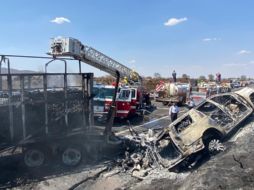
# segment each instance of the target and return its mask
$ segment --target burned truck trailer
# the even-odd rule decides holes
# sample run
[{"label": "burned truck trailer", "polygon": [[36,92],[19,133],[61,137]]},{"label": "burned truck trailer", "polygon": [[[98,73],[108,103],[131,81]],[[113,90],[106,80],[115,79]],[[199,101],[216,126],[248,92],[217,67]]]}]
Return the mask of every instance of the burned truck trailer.
[{"label": "burned truck trailer", "polygon": [[[10,66],[9,57],[15,57],[15,56],[0,55],[0,67],[5,62],[8,66],[8,70],[7,74],[2,74],[0,69],[1,99],[3,102],[0,112],[2,120],[0,122],[0,131],[2,135],[1,147],[21,146],[24,151],[24,160],[26,165],[31,166],[39,166],[43,164],[46,155],[60,153],[64,164],[69,165],[76,165],[81,161],[83,153],[110,148],[107,152],[114,150],[113,144],[118,148],[121,142],[112,132],[112,126],[116,109],[115,102],[120,78],[126,77],[135,83],[141,84],[142,78],[137,74],[133,77],[134,72],[129,68],[100,52],[93,48],[83,44],[76,39],[72,38],[57,37],[52,39],[49,53],[52,57],[42,57],[49,60],[45,65],[45,73],[16,74],[10,73]],[[90,130],[93,125],[93,96],[92,92],[93,86],[93,74],[81,74],[81,63],[85,63],[97,68],[110,74],[116,78],[113,100],[108,113],[107,122],[104,132],[98,131],[94,128]],[[65,67],[64,73],[47,74],[47,66],[51,63],[57,60],[63,62]],[[74,76],[70,76],[75,74],[67,73],[67,60],[78,61],[79,65],[79,73]],[[16,57],[37,58],[43,58],[30,56],[16,56]],[[40,82],[40,87],[32,88],[32,84],[39,85]],[[80,85],[72,85],[73,82]],[[56,78],[52,79],[53,75]],[[61,84],[59,88],[58,84]]]},{"label": "burned truck trailer", "polygon": [[[10,64],[9,59],[2,55],[1,63],[8,62],[8,68],[7,73],[0,73],[0,146],[1,150],[7,149],[21,147],[24,154],[24,161],[27,166],[34,167],[39,166],[43,164],[47,156],[55,154],[61,153],[63,163],[69,165],[75,165],[79,163],[82,157],[82,151],[88,139],[87,136],[91,136],[91,126],[93,126],[93,104],[92,99],[93,73],[67,73],[67,65],[65,60],[65,72],[61,73],[11,73]],[[52,59],[45,66],[45,71],[49,63],[58,59]]]}]

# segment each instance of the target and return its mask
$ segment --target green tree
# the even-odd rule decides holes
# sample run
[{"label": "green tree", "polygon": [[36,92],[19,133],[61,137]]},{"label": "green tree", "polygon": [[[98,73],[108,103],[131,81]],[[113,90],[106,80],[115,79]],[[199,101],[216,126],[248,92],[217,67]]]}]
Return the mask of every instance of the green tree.
[{"label": "green tree", "polygon": [[155,74],[154,72],[154,78],[161,78],[161,74],[156,72]]},{"label": "green tree", "polygon": [[183,74],[182,77],[184,79],[189,79],[191,77],[186,74]]},{"label": "green tree", "polygon": [[199,80],[206,80],[206,77],[202,75],[199,77]]},{"label": "green tree", "polygon": [[210,81],[214,81],[214,75],[213,74],[209,74],[208,77],[209,82]]},{"label": "green tree", "polygon": [[247,80],[247,76],[246,75],[242,75],[240,78],[241,81],[243,81]]}]

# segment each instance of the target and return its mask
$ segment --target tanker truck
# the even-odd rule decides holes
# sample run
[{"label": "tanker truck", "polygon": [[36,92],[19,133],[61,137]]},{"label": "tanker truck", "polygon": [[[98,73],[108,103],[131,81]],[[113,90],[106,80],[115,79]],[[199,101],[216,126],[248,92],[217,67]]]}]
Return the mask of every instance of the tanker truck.
[{"label": "tanker truck", "polygon": [[168,82],[170,83],[160,83],[156,88],[156,92],[158,93],[158,97],[155,100],[158,102],[162,102],[163,105],[171,105],[172,103],[176,103],[179,105],[185,104],[187,99],[189,98],[190,92],[190,88],[191,90],[190,84],[186,83],[172,83]]}]

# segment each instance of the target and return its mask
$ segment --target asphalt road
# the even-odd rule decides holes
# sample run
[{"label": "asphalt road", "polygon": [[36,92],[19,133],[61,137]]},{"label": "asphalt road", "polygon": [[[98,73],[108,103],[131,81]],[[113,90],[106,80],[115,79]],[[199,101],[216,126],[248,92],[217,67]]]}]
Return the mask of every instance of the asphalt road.
[{"label": "asphalt road", "polygon": [[[129,124],[128,121],[123,122],[122,125],[118,123],[117,122],[116,127],[113,127],[113,131],[118,135],[125,135],[129,133],[128,126],[131,125],[135,131],[139,132],[143,132],[148,130],[149,129],[158,129],[166,127],[171,123],[170,118],[168,114],[169,108],[169,106],[165,106],[161,104],[163,103],[157,102],[152,102],[153,106],[154,104],[155,109],[145,115],[143,118],[138,116],[133,118],[129,119]],[[189,110],[185,107],[183,105],[180,109],[179,116]]]}]

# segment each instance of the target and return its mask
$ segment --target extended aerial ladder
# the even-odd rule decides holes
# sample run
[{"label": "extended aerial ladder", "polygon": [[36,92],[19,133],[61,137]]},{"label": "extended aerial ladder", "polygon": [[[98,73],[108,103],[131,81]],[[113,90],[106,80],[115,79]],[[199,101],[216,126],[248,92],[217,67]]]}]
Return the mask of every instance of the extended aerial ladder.
[{"label": "extended aerial ladder", "polygon": [[111,129],[112,129],[113,121],[116,110],[116,103],[115,105],[116,96],[120,79],[126,79],[132,85],[141,85],[143,79],[136,72],[120,63],[93,48],[83,44],[79,40],[72,38],[58,37],[52,39],[51,44],[51,51],[48,53],[54,57],[71,57],[76,60],[86,63],[92,66],[110,74],[116,78],[116,84],[113,99],[110,110],[108,114],[107,121],[107,125],[105,131],[106,137],[110,136],[112,132]]},{"label": "extended aerial ladder", "polygon": [[58,38],[53,38],[51,44],[51,51],[49,54],[53,55],[55,57],[64,56],[71,57],[82,62],[86,63],[103,71],[108,73],[115,77],[118,77],[118,72],[120,78],[127,78],[130,84],[140,84],[142,79],[138,74],[138,73],[118,62],[95,49],[86,45],[84,45],[79,41],[78,40],[73,38],[57,37]]}]

